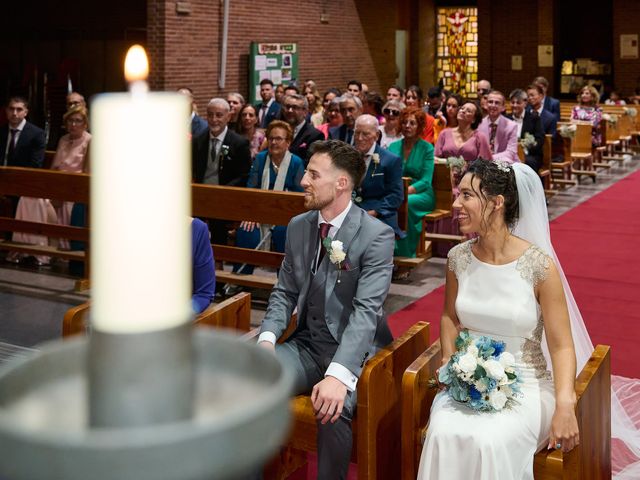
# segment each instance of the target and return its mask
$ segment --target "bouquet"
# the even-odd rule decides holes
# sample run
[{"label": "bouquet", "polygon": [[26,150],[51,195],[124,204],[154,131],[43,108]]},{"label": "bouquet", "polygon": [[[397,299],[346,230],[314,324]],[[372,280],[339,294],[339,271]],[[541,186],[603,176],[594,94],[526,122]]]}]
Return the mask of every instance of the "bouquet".
[{"label": "bouquet", "polygon": [[451,156],[446,159],[446,163],[449,168],[452,169],[456,169],[460,170],[464,168],[466,164],[465,159],[461,156],[456,156],[458,157]]},{"label": "bouquet", "polygon": [[613,126],[614,125],[617,123],[618,119],[617,115],[613,114],[606,114],[606,113],[602,115],[602,120],[604,120],[608,122],[609,124]]},{"label": "bouquet", "polygon": [[521,395],[519,387],[522,381],[514,366],[516,358],[510,353],[505,351],[505,346],[504,342],[494,340],[486,336],[474,337],[464,330],[459,333],[455,341],[456,351],[451,357],[448,363],[439,370],[439,383],[446,385],[446,390],[452,399],[478,411],[499,411],[516,403],[515,397]]},{"label": "bouquet", "polygon": [[520,143],[526,155],[528,152],[530,148],[535,146],[537,142],[536,142],[535,138],[531,133],[527,132],[526,132],[523,138],[519,140]]},{"label": "bouquet", "polygon": [[577,128],[578,127],[574,124],[563,124],[558,130],[558,132],[562,137],[567,138],[574,138],[576,134]]},{"label": "bouquet", "polygon": [[633,117],[637,116],[637,109],[632,107],[623,107],[624,114],[629,116]]}]

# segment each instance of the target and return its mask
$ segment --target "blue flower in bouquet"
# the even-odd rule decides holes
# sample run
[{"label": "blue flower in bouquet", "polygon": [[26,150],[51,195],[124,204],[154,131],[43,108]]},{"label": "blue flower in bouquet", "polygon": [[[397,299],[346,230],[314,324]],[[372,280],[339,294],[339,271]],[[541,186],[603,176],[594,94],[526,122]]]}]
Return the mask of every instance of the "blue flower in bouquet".
[{"label": "blue flower in bouquet", "polygon": [[446,386],[448,394],[456,401],[463,403],[475,410],[482,411],[499,411],[515,402],[515,397],[521,394],[519,386],[521,382],[519,375],[515,368],[515,359],[513,355],[505,350],[504,342],[497,341],[487,336],[473,336],[463,329],[455,340],[456,351],[445,366],[439,370],[439,381]]}]

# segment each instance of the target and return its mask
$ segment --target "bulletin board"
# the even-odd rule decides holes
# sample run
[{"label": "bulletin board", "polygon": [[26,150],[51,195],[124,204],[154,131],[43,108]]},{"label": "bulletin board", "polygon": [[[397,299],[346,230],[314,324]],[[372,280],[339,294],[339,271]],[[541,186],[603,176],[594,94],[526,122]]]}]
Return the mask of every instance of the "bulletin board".
[{"label": "bulletin board", "polygon": [[252,42],[250,50],[249,69],[249,93],[251,102],[261,101],[259,86],[261,80],[267,78],[273,81],[274,85],[287,84],[293,80],[298,78],[298,56],[296,43],[264,43]]}]

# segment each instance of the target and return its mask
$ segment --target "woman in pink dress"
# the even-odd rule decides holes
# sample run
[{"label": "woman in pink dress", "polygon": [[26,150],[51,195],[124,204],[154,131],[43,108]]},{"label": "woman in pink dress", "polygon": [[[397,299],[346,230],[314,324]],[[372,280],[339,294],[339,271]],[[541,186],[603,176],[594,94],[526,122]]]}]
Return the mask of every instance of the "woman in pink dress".
[{"label": "woman in pink dress", "polygon": [[443,130],[439,135],[435,147],[435,156],[439,158],[462,157],[465,162],[465,167],[460,169],[452,168],[452,181],[455,196],[457,193],[458,185],[466,169],[466,165],[478,158],[490,160],[492,156],[488,140],[485,135],[477,131],[478,126],[482,120],[482,111],[476,103],[468,101],[462,104],[458,110],[457,118],[458,124],[455,128],[448,128]]},{"label": "woman in pink dress", "polygon": [[[465,163],[463,168],[451,167],[451,175],[453,197],[456,198],[459,192],[458,186],[469,164],[479,158],[491,160],[492,156],[488,140],[485,135],[476,130],[482,120],[482,111],[478,103],[467,101],[461,104],[457,114],[457,126],[453,128],[446,128],[439,133],[435,148],[435,157],[445,159],[452,157],[462,157]],[[451,218],[438,221],[434,224],[433,233],[460,235],[456,210]],[[441,242],[433,246],[432,250],[434,255],[446,257],[448,251],[453,245],[448,242]]]},{"label": "woman in pink dress", "polygon": [[[68,133],[60,138],[51,167],[52,170],[56,170],[73,173],[80,173],[86,171],[85,167],[88,163],[89,149],[89,145],[91,138],[91,134],[87,132],[88,126],[88,114],[85,107],[79,105],[71,108],[64,114],[63,119],[66,130]],[[73,202],[51,200],[56,212],[59,225],[70,225],[71,213],[73,206]],[[64,249],[69,249],[69,244],[67,239],[60,239],[59,248]]]}]

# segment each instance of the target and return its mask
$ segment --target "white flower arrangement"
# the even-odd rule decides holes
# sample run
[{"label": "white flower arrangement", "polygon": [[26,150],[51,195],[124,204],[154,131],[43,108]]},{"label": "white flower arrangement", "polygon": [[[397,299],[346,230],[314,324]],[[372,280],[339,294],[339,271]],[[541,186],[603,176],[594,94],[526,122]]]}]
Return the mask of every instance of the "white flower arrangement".
[{"label": "white flower arrangement", "polygon": [[523,138],[520,139],[519,142],[523,149],[526,155],[529,153],[529,149],[537,144],[535,137],[530,133],[526,132]]},{"label": "white flower arrangement", "polygon": [[510,173],[508,172],[512,169],[512,165],[510,162],[503,160],[497,160],[493,162],[497,165],[497,166],[499,170],[505,173]]},{"label": "white flower arrangement", "polygon": [[562,137],[567,138],[574,138],[576,135],[577,129],[577,125],[575,124],[563,124],[558,130],[558,132]]},{"label": "white flower arrangement", "polygon": [[451,156],[446,159],[447,166],[451,169],[461,169],[465,167],[466,163],[463,157],[461,156]]},{"label": "white flower arrangement", "polygon": [[629,116],[632,117],[636,117],[637,115],[637,109],[632,107],[623,107],[624,114]]},{"label": "white flower arrangement", "polygon": [[[455,340],[456,351],[451,357],[448,363],[440,369],[438,377],[440,384],[444,384],[448,393],[452,399],[478,411],[499,411],[516,403],[516,397],[522,395],[520,391],[521,378],[515,367],[515,357],[510,353],[505,351],[505,343],[494,340],[486,336],[475,337],[463,329]],[[437,386],[438,382],[432,381],[431,386]]]},{"label": "white flower arrangement", "polygon": [[604,120],[610,124],[610,125],[614,125],[616,124],[618,120],[618,116],[614,114],[606,114],[606,113],[602,115],[602,120]]}]

